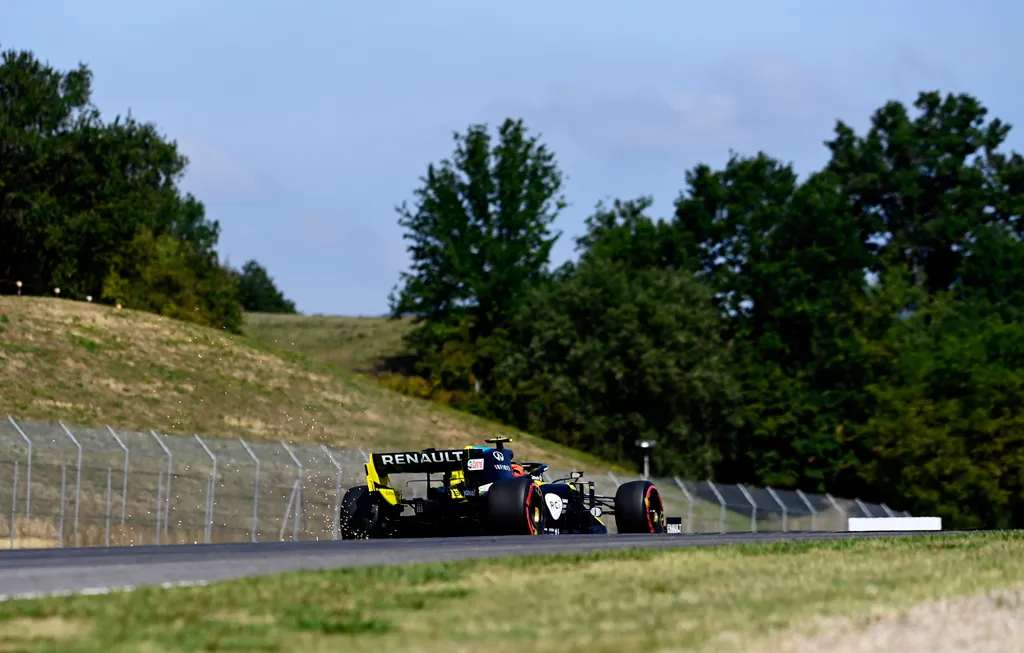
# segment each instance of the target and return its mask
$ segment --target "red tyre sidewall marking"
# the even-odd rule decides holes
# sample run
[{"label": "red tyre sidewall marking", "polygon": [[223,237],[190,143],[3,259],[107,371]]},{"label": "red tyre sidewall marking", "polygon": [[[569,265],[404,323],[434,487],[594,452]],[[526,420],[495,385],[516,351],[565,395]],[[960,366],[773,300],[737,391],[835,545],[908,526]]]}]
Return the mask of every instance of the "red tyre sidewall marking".
[{"label": "red tyre sidewall marking", "polygon": [[[651,519],[650,508],[650,495],[657,487],[652,485],[653,486],[648,487],[644,495],[645,511],[646,518],[648,525],[649,533],[654,533],[654,526]],[[660,500],[660,493],[659,498]]]}]

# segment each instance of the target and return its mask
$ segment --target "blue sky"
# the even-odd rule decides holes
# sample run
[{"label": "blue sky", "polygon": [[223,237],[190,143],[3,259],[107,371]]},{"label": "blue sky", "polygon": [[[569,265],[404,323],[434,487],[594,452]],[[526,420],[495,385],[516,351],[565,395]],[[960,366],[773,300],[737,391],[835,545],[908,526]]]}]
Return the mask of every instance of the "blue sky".
[{"label": "blue sky", "polygon": [[[807,172],[826,162],[824,145],[838,117],[862,130],[873,110],[890,98],[910,102],[921,89],[973,93],[1000,119],[1024,123],[1024,79],[1018,30],[1024,22],[1024,6],[1020,2],[924,0],[670,2],[666,0],[564,2],[529,0],[507,3],[454,0],[399,2],[177,0],[168,4],[138,0],[0,0],[0,48],[28,49],[62,69],[84,61],[94,70],[95,101],[108,119],[127,112],[160,126],[192,160],[184,183],[222,224],[221,251],[235,265],[257,258],[304,313],[366,315],[386,312],[388,294],[408,262],[394,206],[409,199],[428,163],[451,154],[451,134],[479,121],[494,125],[507,116],[520,117],[554,150],[568,179],[565,191],[571,204],[556,226],[565,233],[554,253],[556,264],[573,255],[573,239],[598,200],[653,194],[657,215],[668,215],[688,169],[700,161],[721,165],[731,149],[744,154],[764,150]],[[1010,137],[1011,148],[1021,150],[1023,126]]]}]

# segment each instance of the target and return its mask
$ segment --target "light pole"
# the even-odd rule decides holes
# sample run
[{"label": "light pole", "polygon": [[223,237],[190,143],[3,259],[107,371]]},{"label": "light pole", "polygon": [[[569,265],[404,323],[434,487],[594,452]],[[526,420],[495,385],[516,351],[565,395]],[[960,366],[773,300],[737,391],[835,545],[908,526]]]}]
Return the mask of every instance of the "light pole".
[{"label": "light pole", "polygon": [[640,448],[643,454],[643,477],[646,481],[649,477],[650,466],[649,465],[650,451],[655,447],[657,440],[636,440],[635,445]]}]

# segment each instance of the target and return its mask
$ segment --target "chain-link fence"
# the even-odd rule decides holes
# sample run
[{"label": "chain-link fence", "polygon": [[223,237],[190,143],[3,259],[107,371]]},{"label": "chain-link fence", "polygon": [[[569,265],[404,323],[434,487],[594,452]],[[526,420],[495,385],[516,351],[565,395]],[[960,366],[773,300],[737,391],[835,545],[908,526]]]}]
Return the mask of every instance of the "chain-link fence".
[{"label": "chain-link fence", "polygon": [[[228,542],[241,541],[339,539],[340,499],[345,489],[362,482],[367,453],[359,449],[333,449],[329,447],[164,434],[154,430],[143,432],[19,421],[9,417],[0,423],[0,532],[11,548]],[[791,491],[669,479],[652,479],[661,490],[667,515],[682,518],[684,533],[783,530],[846,530],[849,516],[897,516],[888,506]],[[630,479],[609,474],[590,475],[599,494],[613,496],[618,485]],[[408,496],[422,496],[426,487],[414,479],[394,478]],[[546,480],[568,478],[571,470],[548,470]]]}]

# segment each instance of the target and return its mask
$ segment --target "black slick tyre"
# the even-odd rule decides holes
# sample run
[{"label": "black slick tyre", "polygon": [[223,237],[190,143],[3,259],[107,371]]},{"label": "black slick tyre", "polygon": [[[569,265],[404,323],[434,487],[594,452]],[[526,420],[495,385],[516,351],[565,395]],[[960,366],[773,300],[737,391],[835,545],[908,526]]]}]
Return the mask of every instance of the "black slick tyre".
[{"label": "black slick tyre", "polygon": [[653,533],[663,533],[665,528],[665,521],[663,504],[660,493],[655,485],[649,481],[643,480],[638,480],[625,483],[618,487],[614,500],[614,514],[617,531],[622,534]]},{"label": "black slick tyre", "polygon": [[346,491],[342,499],[339,520],[342,539],[360,539],[381,538],[387,536],[385,507],[379,497],[369,491],[367,486],[356,486]]},{"label": "black slick tyre", "polygon": [[488,533],[496,535],[537,535],[543,532],[546,525],[546,508],[540,488],[528,476],[496,482],[490,487],[487,497],[485,519]]}]

